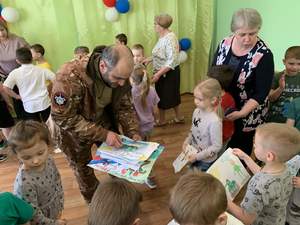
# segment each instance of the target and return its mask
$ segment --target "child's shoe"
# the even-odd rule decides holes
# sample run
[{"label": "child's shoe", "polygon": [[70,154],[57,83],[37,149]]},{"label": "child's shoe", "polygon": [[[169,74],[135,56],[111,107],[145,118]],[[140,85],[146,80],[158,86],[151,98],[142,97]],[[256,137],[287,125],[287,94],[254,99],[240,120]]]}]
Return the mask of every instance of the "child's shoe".
[{"label": "child's shoe", "polygon": [[145,183],[150,189],[154,189],[158,186],[157,185],[153,178],[148,177],[146,181],[145,182]]},{"label": "child's shoe", "polygon": [[8,158],[6,154],[0,154],[0,162],[2,162],[6,160],[8,159],[6,158]]}]

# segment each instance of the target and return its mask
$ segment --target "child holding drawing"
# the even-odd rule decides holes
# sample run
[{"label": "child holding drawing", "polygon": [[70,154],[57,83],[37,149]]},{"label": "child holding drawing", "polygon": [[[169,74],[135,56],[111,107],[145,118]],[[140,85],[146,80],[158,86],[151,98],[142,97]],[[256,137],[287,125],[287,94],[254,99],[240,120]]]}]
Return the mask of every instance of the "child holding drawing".
[{"label": "child holding drawing", "polygon": [[256,225],[260,224],[267,225],[284,225],[286,218],[286,207],[292,191],[292,176],[286,166],[285,163],[299,152],[300,146],[300,134],[298,130],[285,124],[273,123],[268,123],[257,127],[254,140],[254,151],[256,158],[265,163],[265,166],[261,168],[245,153],[239,149],[233,149],[233,153],[243,160],[254,175],[251,179],[248,184],[246,193],[240,207],[232,202],[229,202],[228,207],[228,211],[247,225],[249,224]]},{"label": "child holding drawing", "polygon": [[222,110],[220,105],[221,93],[222,89],[219,83],[216,79],[210,78],[205,80],[197,85],[194,90],[194,99],[196,107],[193,113],[191,132],[190,133],[184,142],[183,149],[187,149],[186,148],[188,144],[192,146],[197,149],[198,153],[189,155],[188,160],[192,163],[192,167],[195,167],[205,172],[210,166],[217,158],[218,154],[222,147]]}]

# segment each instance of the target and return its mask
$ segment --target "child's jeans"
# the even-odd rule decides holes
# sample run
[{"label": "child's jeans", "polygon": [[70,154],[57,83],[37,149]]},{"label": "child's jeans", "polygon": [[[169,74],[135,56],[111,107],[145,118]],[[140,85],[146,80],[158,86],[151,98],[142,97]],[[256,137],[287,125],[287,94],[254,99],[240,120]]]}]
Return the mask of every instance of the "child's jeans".
[{"label": "child's jeans", "polygon": [[206,172],[213,163],[214,162],[206,162],[199,160],[200,161],[195,161],[195,162],[191,164],[191,169],[196,168],[202,171],[202,172]]}]

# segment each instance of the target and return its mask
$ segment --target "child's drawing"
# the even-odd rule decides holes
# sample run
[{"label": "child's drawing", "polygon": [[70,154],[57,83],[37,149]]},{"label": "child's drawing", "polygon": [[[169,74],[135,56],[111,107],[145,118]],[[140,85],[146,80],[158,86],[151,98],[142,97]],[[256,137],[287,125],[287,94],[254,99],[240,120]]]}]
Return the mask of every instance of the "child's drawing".
[{"label": "child's drawing", "polygon": [[227,196],[230,200],[234,199],[235,197],[243,186],[249,180],[250,176],[237,156],[233,155],[232,150],[231,148],[228,148],[213,165],[209,168],[207,172],[211,174],[220,180],[224,186],[226,190]]},{"label": "child's drawing", "polygon": [[188,163],[188,156],[192,154],[196,154],[198,152],[196,148],[195,148],[191,145],[187,145],[187,146],[176,159],[173,163],[173,166],[176,174],[178,172]]}]

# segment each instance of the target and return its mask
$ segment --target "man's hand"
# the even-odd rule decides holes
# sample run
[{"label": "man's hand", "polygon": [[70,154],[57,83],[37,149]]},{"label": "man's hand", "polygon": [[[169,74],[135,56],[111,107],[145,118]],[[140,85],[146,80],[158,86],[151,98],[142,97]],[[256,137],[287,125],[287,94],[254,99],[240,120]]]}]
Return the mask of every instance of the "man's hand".
[{"label": "man's hand", "polygon": [[134,141],[141,141],[142,139],[140,135],[138,134],[134,134],[132,138]]},{"label": "man's hand", "polygon": [[106,144],[110,146],[118,148],[122,147],[122,143],[121,139],[118,134],[111,131],[108,131],[106,139]]}]

